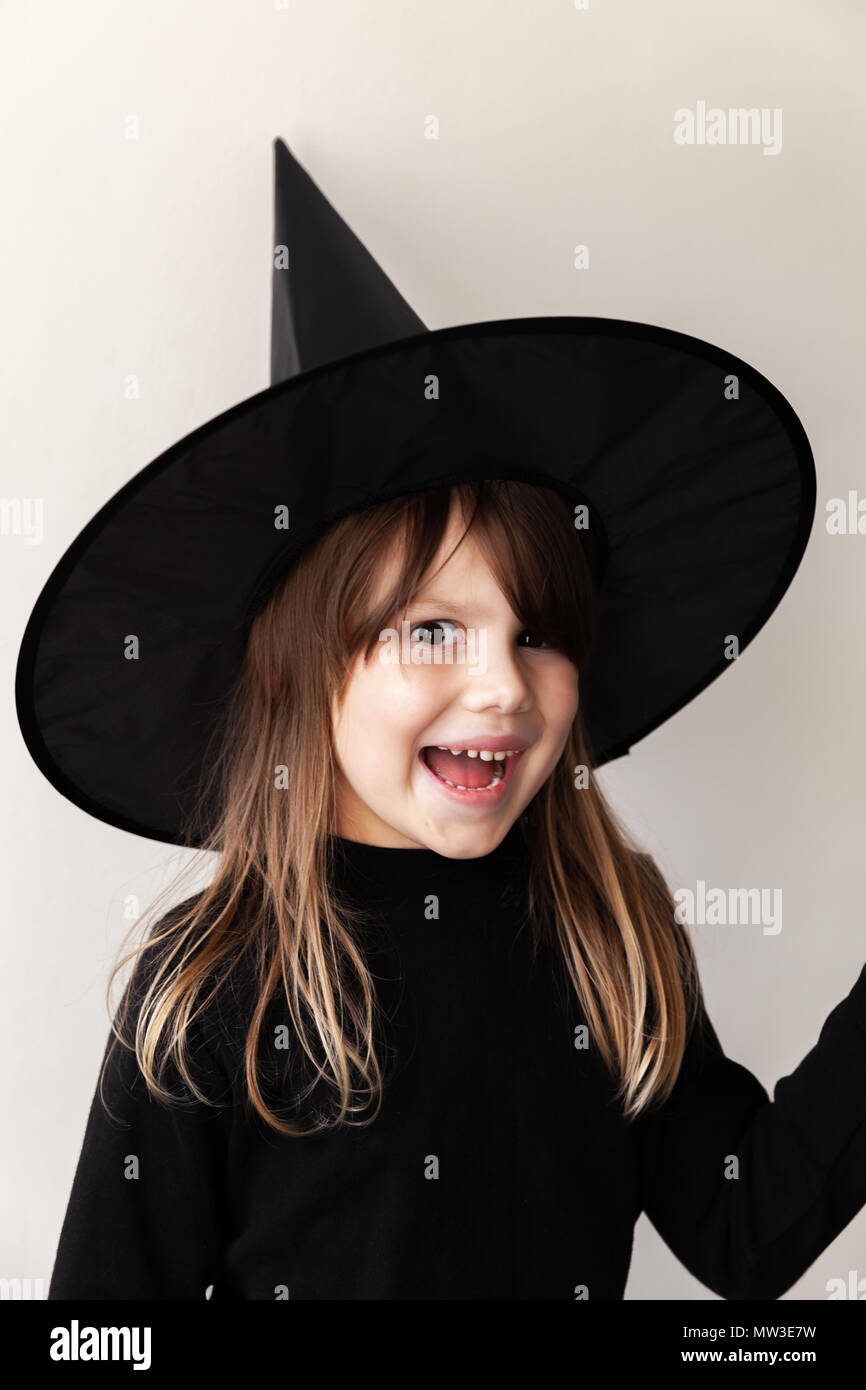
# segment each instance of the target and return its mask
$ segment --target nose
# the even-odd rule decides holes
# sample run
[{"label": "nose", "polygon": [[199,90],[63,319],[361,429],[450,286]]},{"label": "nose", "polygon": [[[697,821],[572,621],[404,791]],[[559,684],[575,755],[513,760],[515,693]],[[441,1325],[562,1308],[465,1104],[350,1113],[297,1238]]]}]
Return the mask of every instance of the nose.
[{"label": "nose", "polygon": [[462,694],[462,703],[467,710],[474,711],[496,708],[506,712],[517,712],[530,708],[533,700],[533,690],[523,663],[512,639],[497,633],[491,627],[481,630],[473,665],[466,665]]}]

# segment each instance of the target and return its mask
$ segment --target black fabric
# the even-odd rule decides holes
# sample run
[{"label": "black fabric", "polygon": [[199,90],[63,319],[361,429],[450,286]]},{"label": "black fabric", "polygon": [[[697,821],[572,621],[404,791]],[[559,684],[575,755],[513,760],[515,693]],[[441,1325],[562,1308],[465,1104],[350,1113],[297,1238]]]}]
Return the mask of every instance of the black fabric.
[{"label": "black fabric", "polygon": [[[275,259],[272,288],[271,379],[272,385],[307,370],[376,345],[425,331],[425,326],[346,222],[342,219],[283,141],[274,140],[274,237]],[[288,266],[279,258],[288,252]]]},{"label": "black fabric", "polygon": [[[212,1284],[212,1299],[303,1299],[527,1300],[622,1299],[628,1273],[634,1224],[642,1208],[687,1269],[723,1299],[775,1299],[791,1286],[866,1202],[866,970],[826,1020],[816,1044],[770,1096],[747,1068],[726,1057],[704,1012],[671,1099],[655,1113],[627,1126],[613,1101],[613,1083],[594,1053],[573,1046],[581,1013],[563,988],[563,971],[545,949],[534,961],[525,916],[526,855],[516,826],[491,856],[455,862],[426,849],[400,851],[335,840],[338,882],[374,915],[363,933],[388,1023],[385,1104],[373,1125],[305,1139],[284,1138],[241,1115],[238,1054],[228,1018],[204,1015],[195,1028],[196,1072],[208,1094],[234,1099],[226,1109],[169,1109],[149,1100],[131,1054],[123,1050],[109,1089],[111,1106],[130,1128],[116,1128],[93,1098],[48,1295],[51,1299],[199,1299]],[[129,1154],[139,1157],[140,1176],[125,1177]],[[739,1159],[739,1177],[724,1176],[732,1155]]]}]

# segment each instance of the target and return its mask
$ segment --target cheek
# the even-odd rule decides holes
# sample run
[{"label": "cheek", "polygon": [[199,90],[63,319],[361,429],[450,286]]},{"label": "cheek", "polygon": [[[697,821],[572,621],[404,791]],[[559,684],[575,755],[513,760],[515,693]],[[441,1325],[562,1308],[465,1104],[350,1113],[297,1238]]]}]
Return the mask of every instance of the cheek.
[{"label": "cheek", "polygon": [[566,729],[573,721],[579,705],[579,679],[577,669],[569,662],[563,661],[545,672],[536,687],[536,695],[546,723],[552,728]]},{"label": "cheek", "polygon": [[371,662],[368,667],[357,672],[350,682],[342,708],[338,743],[342,744],[347,757],[366,763],[375,760],[376,764],[405,762],[423,730],[436,714],[442,702],[436,695],[434,683],[423,679],[424,673]]}]

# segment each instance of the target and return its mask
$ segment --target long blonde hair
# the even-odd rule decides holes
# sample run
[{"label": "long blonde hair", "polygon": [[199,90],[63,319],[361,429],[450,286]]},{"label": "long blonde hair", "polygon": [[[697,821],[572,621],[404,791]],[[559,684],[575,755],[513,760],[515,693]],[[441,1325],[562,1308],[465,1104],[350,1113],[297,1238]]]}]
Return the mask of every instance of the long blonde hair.
[{"label": "long blonde hair", "polygon": [[[365,910],[339,895],[327,837],[337,834],[331,698],[341,696],[359,651],[369,661],[382,632],[407,607],[438,551],[454,499],[513,611],[582,670],[593,650],[598,622],[593,582],[567,502],[551,489],[516,481],[486,481],[408,494],[338,520],[279,579],[251,622],[242,672],[215,736],[214,750],[186,833],[203,835],[205,806],[212,814],[203,847],[221,856],[211,885],[160,919],[136,950],[140,1008],[133,1011],[131,988],[113,1026],[116,1039],[133,1048],[150,1093],[162,1102],[177,1099],[163,1083],[170,1063],[196,1097],[213,1105],[191,1072],[188,1026],[242,974],[249,983],[249,1015],[241,1020],[246,1104],[278,1132],[301,1137],[342,1124],[370,1124],[382,1105],[383,1073],[377,1044],[378,1003],[364,953]],[[693,949],[656,862],[631,841],[598,787],[580,710],[558,764],[518,822],[531,858],[527,906],[537,942],[544,936],[562,961],[628,1121],[668,1096],[676,1080],[701,992]],[[306,1124],[280,1116],[266,1101],[261,1057],[266,1011],[276,997],[288,1010],[293,1044],[314,1067],[306,1097],[320,1081],[332,1100]],[[393,584],[379,602],[372,602],[385,556],[401,558]],[[589,768],[588,784],[576,789],[574,770]],[[134,1012],[134,1042],[124,1035]],[[130,955],[113,967],[110,985]]]}]

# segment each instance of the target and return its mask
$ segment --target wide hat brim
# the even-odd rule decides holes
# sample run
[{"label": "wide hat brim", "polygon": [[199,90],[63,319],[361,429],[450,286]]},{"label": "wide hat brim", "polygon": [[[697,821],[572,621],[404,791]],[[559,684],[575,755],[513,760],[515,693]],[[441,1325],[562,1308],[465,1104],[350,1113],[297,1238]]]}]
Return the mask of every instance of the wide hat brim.
[{"label": "wide hat brim", "polygon": [[[178,442],[133,478],[91,520],[56,566],[37,601],[22,640],[16,677],[16,708],[27,747],[49,781],[73,803],[110,825],[171,844],[190,843],[179,831],[196,792],[214,725],[240,671],[251,617],[294,558],[338,517],[400,494],[477,478],[512,478],[552,486],[589,507],[601,621],[597,648],[581,682],[581,701],[596,766],[621,756],[733,665],[725,642],[734,634],[741,653],[775,609],[800,563],[814,517],[816,484],[812,453],[800,421],[781,393],[749,364],[696,338],[640,323],[594,318],[550,317],[473,324],[423,333],[301,373],[246,400]],[[125,660],[124,643],[131,633],[139,639],[139,659]],[[275,527],[275,508],[288,508],[289,529]],[[296,634],[300,660],[306,636]]]}]

